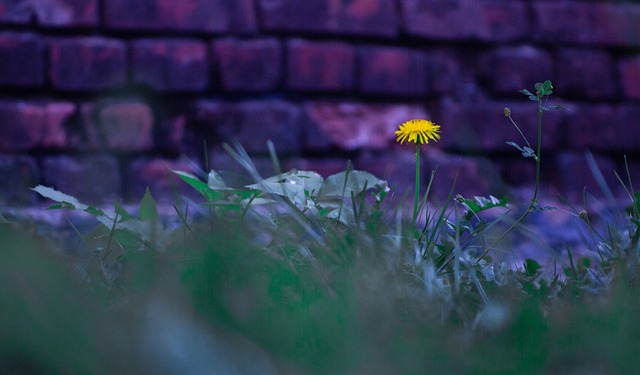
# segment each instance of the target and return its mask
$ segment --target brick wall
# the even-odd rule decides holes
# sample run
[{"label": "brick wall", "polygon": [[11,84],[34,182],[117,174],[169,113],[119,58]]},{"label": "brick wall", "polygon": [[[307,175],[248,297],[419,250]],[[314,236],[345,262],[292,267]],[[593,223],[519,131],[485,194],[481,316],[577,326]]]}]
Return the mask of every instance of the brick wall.
[{"label": "brick wall", "polygon": [[0,0],[0,177],[0,207],[35,204],[38,198],[26,189],[41,182],[97,204],[111,199],[138,200],[148,184],[161,200],[171,201],[172,185],[165,168],[189,169],[185,156],[203,167],[206,141],[208,162],[216,169],[240,171],[222,150],[220,143],[238,139],[266,175],[270,173],[266,141],[272,140],[286,168],[313,169],[326,174],[344,169],[346,159],[403,187],[413,185],[413,149],[394,144],[394,131],[400,122],[417,117],[429,118],[442,125],[442,140],[426,147],[425,172],[438,165],[437,192],[447,191],[456,169],[460,166],[459,191],[465,194],[502,194],[505,186],[533,182],[534,165],[504,143],[521,139],[502,113],[507,105],[531,141],[535,142],[535,107],[516,91],[548,78],[555,82],[555,99],[569,109],[545,115],[543,169],[546,183],[564,194],[579,193],[584,185],[597,191],[582,154],[591,149],[611,185],[617,186],[612,170],[622,171],[622,156],[628,154],[636,179],[640,168],[640,5],[637,1],[541,0],[183,0]]}]

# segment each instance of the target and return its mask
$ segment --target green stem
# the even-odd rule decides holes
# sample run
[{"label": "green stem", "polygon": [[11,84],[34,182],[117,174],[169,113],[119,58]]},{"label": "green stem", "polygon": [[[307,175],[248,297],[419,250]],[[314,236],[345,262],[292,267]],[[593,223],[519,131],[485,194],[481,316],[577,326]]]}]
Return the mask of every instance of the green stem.
[{"label": "green stem", "polygon": [[415,163],[416,167],[415,180],[414,208],[413,212],[412,227],[415,228],[418,212],[419,193],[420,187],[420,144],[416,141]]},{"label": "green stem", "polygon": [[531,213],[538,207],[537,199],[540,182],[540,166],[541,156],[542,118],[543,114],[542,105],[542,101],[543,97],[539,95],[538,100],[537,146],[537,151],[535,156],[536,166],[536,173],[534,191],[531,201],[527,209],[513,224],[480,255],[479,259],[481,259],[503,239]]}]

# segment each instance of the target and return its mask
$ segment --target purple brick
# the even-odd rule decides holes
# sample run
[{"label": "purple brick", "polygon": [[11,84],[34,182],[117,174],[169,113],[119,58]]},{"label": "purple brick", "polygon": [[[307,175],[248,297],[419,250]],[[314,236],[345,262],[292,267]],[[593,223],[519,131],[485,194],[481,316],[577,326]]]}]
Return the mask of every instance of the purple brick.
[{"label": "purple brick", "polygon": [[312,33],[316,34],[325,33],[348,34],[372,36],[391,37],[397,35],[399,22],[395,4],[392,0],[360,0],[344,2],[324,1],[271,0],[259,0],[258,3],[264,29],[268,31],[278,31]]},{"label": "purple brick", "polygon": [[45,79],[45,64],[44,45],[40,38],[35,34],[11,33],[2,33],[0,36],[0,60],[2,63],[0,70],[0,86],[7,86],[26,87],[43,86]]},{"label": "purple brick", "polygon": [[586,98],[600,100],[613,98],[616,93],[616,79],[614,70],[615,66],[612,57],[605,51],[581,49],[570,49],[566,48],[559,51],[556,57],[556,72],[554,80],[554,85],[557,91],[563,96],[570,95],[581,98]]},{"label": "purple brick", "polygon": [[533,90],[534,84],[552,78],[553,68],[553,62],[551,54],[543,50],[527,46],[520,47],[499,47],[487,53],[480,58],[480,67],[481,73],[487,80],[492,91],[499,94],[512,96],[517,95],[519,90],[526,89]]},{"label": "purple brick", "polygon": [[216,125],[215,130],[220,141],[229,142],[237,139],[249,153],[267,153],[267,141],[271,140],[279,154],[286,155],[299,153],[302,148],[302,124],[300,120],[301,114],[300,108],[290,103],[279,101],[251,101],[249,102],[242,102],[234,106],[231,118],[238,121],[226,121]]},{"label": "purple brick", "polygon": [[568,1],[558,2],[537,1],[532,3],[534,14],[535,24],[533,28],[536,39],[543,42],[559,43],[573,43],[595,45],[636,46],[640,45],[640,5],[627,3],[604,3]]},{"label": "purple brick", "polygon": [[7,21],[11,23],[28,24],[34,18],[39,25],[51,27],[63,27],[96,26],[98,23],[98,0],[58,0],[54,1],[46,0],[20,0],[10,1],[4,0],[0,2],[0,21]]},{"label": "purple brick", "polygon": [[181,40],[173,39],[167,40],[159,39],[149,40],[136,40],[132,45],[132,69],[134,82],[147,84],[152,88],[164,91],[201,91],[207,89],[209,80],[207,51],[206,46],[203,42],[191,40]]},{"label": "purple brick", "polygon": [[[484,102],[471,104],[445,103],[439,111],[436,121],[442,128],[442,136],[439,144],[449,150],[472,152],[488,152],[492,151],[509,152],[516,156],[521,155],[519,151],[505,142],[514,142],[522,146],[526,145],[522,137],[504,114],[504,108],[507,107],[511,109],[513,119],[527,138],[532,148],[536,149],[537,139],[537,105],[533,102]],[[554,150],[560,143],[560,126],[564,113],[557,111],[544,112],[543,122],[542,141],[543,151]]]},{"label": "purple brick", "polygon": [[287,48],[288,57],[287,62],[287,87],[294,90],[311,91],[348,91],[352,89],[354,82],[355,53],[353,47],[345,43],[335,42],[313,42],[297,39],[289,41]]},{"label": "purple brick", "polygon": [[41,146],[47,149],[53,149],[57,150],[67,148],[69,145],[67,132],[71,130],[71,125],[77,113],[77,108],[74,103],[66,102],[51,102],[46,104],[45,109],[45,116],[42,134]]},{"label": "purple brick", "polygon": [[252,0],[238,0],[234,1],[220,0],[190,0],[184,1],[162,0],[109,0],[104,3],[104,22],[106,27],[110,29],[129,30],[170,30],[204,32],[254,32],[256,28],[255,12]]},{"label": "purple brick", "polygon": [[622,89],[625,98],[636,100],[640,100],[640,56],[637,56],[620,61],[619,66],[620,77]]},{"label": "purple brick", "polygon": [[19,101],[0,101],[0,135],[0,152],[7,152],[26,151],[35,149],[41,145],[45,116],[45,110],[43,106],[35,103]]},{"label": "purple brick", "polygon": [[410,35],[432,39],[451,40],[472,40],[505,42],[525,38],[529,32],[529,20],[528,5],[523,1],[512,0],[508,1],[496,0],[481,1],[475,0],[443,0],[439,1],[401,0],[404,23],[403,28]]},{"label": "purple brick", "polygon": [[[560,193],[571,201],[583,201],[582,197],[585,190],[587,194],[602,197],[603,195],[601,188],[594,176],[593,172],[590,168],[584,153],[564,152],[557,157],[556,166],[559,178],[559,187]],[[602,174],[608,187],[616,191],[620,186],[615,177],[614,171],[616,166],[614,162],[609,158],[604,155],[594,155],[597,167]]]},{"label": "purple brick", "polygon": [[638,126],[638,119],[640,115],[640,105],[623,105],[615,107],[607,104],[593,104],[589,105],[572,105],[567,117],[567,128],[568,144],[572,149],[622,153],[623,152],[633,152],[638,149],[640,136],[640,126]]},{"label": "purple brick", "polygon": [[463,100],[470,97],[477,97],[476,93],[479,89],[477,87],[475,70],[477,70],[473,63],[475,54],[450,47],[445,47],[427,51],[428,71],[428,79],[430,91],[441,96],[448,96]]},{"label": "purple brick", "polygon": [[4,176],[0,189],[0,205],[5,206],[20,206],[35,204],[36,195],[28,189],[34,187],[38,184],[39,176],[39,172],[35,159],[29,156],[15,155],[0,155],[0,176]]},{"label": "purple brick", "polygon": [[153,143],[154,114],[147,104],[139,102],[124,102],[122,103],[114,103],[101,106],[97,109],[98,128],[104,140],[105,147],[109,150],[123,152],[148,151],[152,149]]},{"label": "purple brick", "polygon": [[418,51],[404,48],[367,46],[360,48],[358,56],[359,60],[358,85],[360,91],[366,94],[381,94],[401,96],[424,96],[427,91],[427,69],[425,55]]},{"label": "purple brick", "polygon": [[118,160],[114,157],[105,155],[81,156],[46,156],[42,162],[42,170],[43,184],[49,186],[80,199],[84,204],[107,204],[120,199],[121,195],[121,179]]},{"label": "purple brick", "polygon": [[282,48],[280,42],[274,39],[241,40],[228,38],[215,41],[213,47],[216,61],[220,71],[222,87],[228,91],[244,91],[248,92],[265,91],[276,89],[281,84],[282,58]]},{"label": "purple brick", "polygon": [[126,177],[123,187],[125,191],[125,200],[131,202],[137,203],[144,196],[147,186],[157,203],[165,204],[176,204],[178,196],[175,194],[186,195],[192,199],[197,199],[198,195],[194,190],[181,180],[170,170],[175,170],[192,172],[192,167],[190,163],[185,160],[175,160],[155,158],[150,159],[145,158],[141,159],[137,159],[128,164],[124,173]]},{"label": "purple brick", "polygon": [[50,78],[54,88],[66,91],[83,91],[100,90],[117,87],[126,83],[127,68],[126,59],[126,46],[121,42],[116,40],[88,37],[86,38],[60,39],[52,41],[50,53],[51,57]]},{"label": "purple brick", "polygon": [[[306,117],[310,126],[317,128],[320,133],[324,135],[320,142],[326,142],[325,137],[329,139],[331,143],[345,150],[363,149],[384,150],[395,140],[395,132],[401,123],[414,118],[429,118],[427,112],[420,105],[379,103],[371,104],[348,102],[316,101],[307,103],[304,108]],[[306,144],[313,148],[318,148],[317,141],[309,138],[315,133],[305,134]]]},{"label": "purple brick", "polygon": [[488,158],[472,156],[462,156],[455,154],[451,154],[440,151],[434,148],[429,148],[427,152],[426,161],[424,165],[423,173],[425,180],[432,170],[436,170],[435,182],[432,186],[429,197],[431,202],[439,202],[444,203],[453,186],[454,196],[459,194],[466,198],[473,198],[473,196],[485,196],[490,195],[499,196],[504,190],[497,168]]}]

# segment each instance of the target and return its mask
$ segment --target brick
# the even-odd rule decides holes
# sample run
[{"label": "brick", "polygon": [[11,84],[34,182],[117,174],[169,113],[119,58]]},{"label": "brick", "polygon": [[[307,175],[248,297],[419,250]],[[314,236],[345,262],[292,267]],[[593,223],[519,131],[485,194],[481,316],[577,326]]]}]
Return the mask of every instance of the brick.
[{"label": "brick", "polygon": [[194,190],[176,176],[171,170],[175,170],[192,172],[192,166],[187,160],[175,160],[159,158],[143,158],[136,159],[127,164],[124,174],[125,177],[124,182],[125,200],[129,202],[136,203],[140,201],[144,195],[147,187],[149,187],[150,191],[157,203],[162,204],[176,204],[180,195],[185,195],[192,199],[197,199],[198,195]]},{"label": "brick", "polygon": [[[520,145],[526,145],[519,133],[504,114],[504,108],[509,107],[512,113],[512,117],[527,138],[532,148],[536,149],[537,139],[537,105],[533,102],[488,102],[463,104],[455,103],[443,103],[435,120],[441,127],[441,139],[439,144],[447,150],[469,152],[508,152],[515,156],[521,155],[519,151],[505,142],[515,142]],[[563,120],[564,113],[560,111],[544,112],[543,120],[542,145],[544,151],[550,151],[559,147],[561,139],[560,126]]]},{"label": "brick", "polygon": [[589,49],[585,49],[566,48],[560,50],[556,56],[554,85],[557,91],[563,95],[569,95],[580,98],[585,98],[598,100],[611,99],[616,95],[616,79],[613,68],[614,62],[611,56],[605,51]]},{"label": "brick", "polygon": [[571,149],[584,151],[588,150],[604,152],[633,152],[638,149],[638,139],[640,139],[640,127],[637,120],[640,115],[640,105],[627,105],[613,106],[605,104],[591,104],[589,105],[573,105],[568,112],[567,121],[567,130],[568,144]]},{"label": "brick", "polygon": [[565,2],[536,2],[532,3],[535,22],[533,29],[535,39],[542,42],[559,43],[571,43],[593,45],[634,46],[640,45],[640,5],[627,3]]},{"label": "brick", "polygon": [[0,101],[0,135],[0,152],[14,152],[34,150],[39,147],[41,143],[45,117],[45,110],[43,106],[35,103],[20,101]]},{"label": "brick", "polygon": [[133,82],[146,84],[155,89],[163,91],[202,91],[208,88],[209,80],[208,59],[206,45],[202,42],[193,40],[161,39],[148,39],[134,41],[131,47]]},{"label": "brick", "polygon": [[287,48],[287,74],[286,81],[287,87],[294,90],[309,91],[347,91],[352,90],[354,83],[355,53],[353,47],[345,43],[335,42],[313,42],[296,39],[289,41]]},{"label": "brick", "polygon": [[20,206],[31,205],[35,203],[35,195],[28,189],[37,186],[39,179],[39,172],[36,161],[33,157],[22,155],[0,155],[0,176],[3,176],[3,181],[0,187],[0,205],[4,207],[11,206]]},{"label": "brick", "polygon": [[398,33],[399,18],[396,12],[396,6],[392,0],[358,0],[346,2],[315,1],[279,0],[259,0],[258,4],[264,29],[268,31],[281,31],[297,33],[309,33],[318,34],[325,33],[388,37],[393,37]]},{"label": "brick", "polygon": [[125,84],[127,75],[126,47],[121,41],[101,38],[89,37],[85,38],[74,38],[53,40],[51,44],[51,57],[50,78],[54,88],[66,91],[86,91],[107,89],[117,87]]},{"label": "brick", "polygon": [[[353,161],[353,168],[360,170],[364,170],[388,182],[388,186],[392,188],[391,193],[391,198],[395,204],[405,203],[409,202],[409,197],[413,198],[413,194],[415,187],[415,153],[405,148],[404,150],[395,150],[387,152],[381,155],[369,153],[361,153]],[[427,173],[425,167],[421,175],[421,191],[423,194],[426,189]],[[338,172],[346,170],[346,160],[342,160],[341,168]],[[426,161],[425,157],[422,157],[422,167]],[[405,196],[405,201],[400,200]]]},{"label": "brick", "polygon": [[256,25],[255,12],[252,0],[239,0],[235,1],[219,0],[191,0],[183,1],[161,0],[109,0],[104,3],[104,24],[108,29],[129,30],[172,30],[213,33],[232,32],[250,33],[256,31]]},{"label": "brick", "polygon": [[489,87],[494,93],[513,96],[519,96],[518,90],[525,89],[533,90],[535,83],[544,81],[551,78],[553,73],[553,60],[551,54],[543,50],[528,46],[522,46],[520,47],[499,47],[488,52],[484,55],[480,57],[480,64],[481,74],[488,82]]},{"label": "brick", "polygon": [[[570,201],[583,201],[582,197],[585,190],[589,196],[603,197],[602,190],[593,173],[585,156],[583,153],[563,152],[557,158],[556,165],[560,182],[559,185],[560,194],[567,197]],[[620,186],[615,177],[614,171],[616,166],[614,162],[609,158],[605,156],[596,154],[594,157],[598,170],[602,173],[605,182],[608,187],[615,190]]]},{"label": "brick", "polygon": [[2,67],[0,70],[0,86],[31,87],[42,86],[45,81],[45,64],[44,45],[40,38],[35,34],[23,33],[0,33],[0,61],[2,61]]},{"label": "brick", "polygon": [[42,172],[43,184],[54,188],[77,198],[86,204],[108,204],[115,200],[119,200],[121,196],[121,178],[119,164],[115,157],[106,155],[76,156],[59,155],[44,157],[42,163]]},{"label": "brick", "polygon": [[45,116],[42,134],[41,146],[47,149],[63,149],[69,146],[67,135],[67,132],[77,113],[77,108],[74,103],[66,102],[52,102],[45,105]]},{"label": "brick", "polygon": [[118,103],[107,104],[97,109],[98,128],[104,140],[105,147],[109,150],[123,152],[148,151],[152,149],[153,143],[154,114],[147,104],[140,102],[124,102]]},{"label": "brick", "polygon": [[619,68],[621,85],[624,97],[633,100],[640,100],[640,56],[624,59],[619,62]]},{"label": "brick", "polygon": [[231,118],[238,121],[226,121],[215,125],[215,131],[219,140],[225,142],[236,140],[250,153],[264,154],[268,153],[267,144],[268,139],[272,141],[278,154],[285,155],[301,153],[302,147],[302,124],[300,120],[301,109],[290,103],[279,101],[249,101],[239,103],[233,107]]},{"label": "brick", "polygon": [[404,48],[368,46],[359,48],[358,55],[358,87],[363,94],[382,94],[398,96],[422,96],[427,94],[427,69],[425,55],[418,51]]},{"label": "brick", "polygon": [[431,171],[436,170],[436,173],[429,197],[429,201],[438,205],[444,203],[449,193],[453,187],[454,196],[459,194],[466,198],[471,198],[475,196],[486,196],[490,195],[499,196],[503,195],[505,188],[496,167],[487,157],[465,156],[443,152],[435,148],[429,148],[426,152],[426,161],[422,173],[425,177],[430,176]]},{"label": "brick", "polygon": [[524,1],[511,0],[507,2],[499,0],[478,1],[474,0],[445,0],[439,1],[401,0],[401,4],[404,23],[403,28],[409,35],[440,40],[474,40],[496,42],[504,42],[518,40],[528,36],[530,23],[529,19],[528,6]]},{"label": "brick", "polygon": [[[330,139],[332,143],[342,149],[351,150],[361,148],[379,150],[386,149],[395,139],[395,132],[401,123],[414,118],[430,118],[425,109],[421,106],[408,104],[370,104],[347,102],[337,102],[320,101],[307,103],[304,108],[307,116],[316,127]],[[307,139],[306,144],[312,143],[314,140]]]},{"label": "brick", "polygon": [[282,79],[282,48],[280,42],[274,38],[247,40],[241,40],[230,38],[214,41],[213,47],[215,58],[220,72],[222,86],[225,91],[259,92],[277,89]]},{"label": "brick", "polygon": [[476,82],[476,66],[472,63],[475,59],[475,54],[470,52],[448,47],[444,48],[439,48],[427,51],[429,91],[440,96],[447,96],[462,100],[471,99],[479,89]]},{"label": "brick", "polygon": [[40,25],[50,27],[63,27],[96,26],[98,23],[98,0],[58,0],[54,1],[44,0],[26,0],[6,1],[0,2],[0,21],[4,21],[12,23],[29,24],[33,18]]}]

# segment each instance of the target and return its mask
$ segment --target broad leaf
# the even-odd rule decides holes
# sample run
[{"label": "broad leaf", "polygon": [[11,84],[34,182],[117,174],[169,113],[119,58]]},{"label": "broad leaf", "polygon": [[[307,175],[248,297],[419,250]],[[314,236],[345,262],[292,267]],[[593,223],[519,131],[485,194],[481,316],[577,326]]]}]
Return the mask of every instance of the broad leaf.
[{"label": "broad leaf", "polygon": [[141,221],[159,221],[159,216],[156,202],[152,196],[150,191],[148,187],[147,187],[144,195],[139,205],[138,219]]}]

